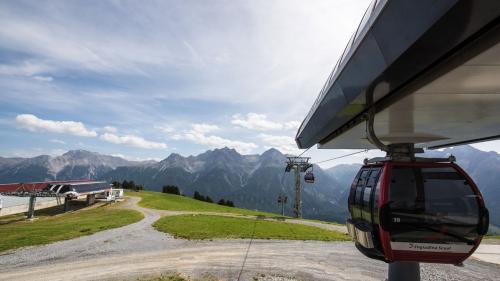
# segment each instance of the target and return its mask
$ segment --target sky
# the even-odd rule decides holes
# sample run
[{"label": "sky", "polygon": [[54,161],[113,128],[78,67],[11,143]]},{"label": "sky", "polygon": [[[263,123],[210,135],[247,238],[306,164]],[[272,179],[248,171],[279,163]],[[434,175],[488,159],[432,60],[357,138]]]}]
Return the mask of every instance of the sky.
[{"label": "sky", "polygon": [[[59,155],[71,149],[83,149],[133,160],[162,159],[174,152],[185,156],[198,154],[209,149],[231,147],[243,154],[256,154],[274,147],[285,153],[300,154],[294,142],[296,132],[369,4],[369,0],[323,1],[259,0],[245,1],[53,1],[0,1],[0,157],[29,157],[42,154]],[[313,149],[306,153],[318,161],[353,152],[346,150],[333,151]],[[375,150],[322,165],[360,162],[363,158],[381,154]],[[475,146],[480,149],[499,151],[500,143],[492,142]]]}]

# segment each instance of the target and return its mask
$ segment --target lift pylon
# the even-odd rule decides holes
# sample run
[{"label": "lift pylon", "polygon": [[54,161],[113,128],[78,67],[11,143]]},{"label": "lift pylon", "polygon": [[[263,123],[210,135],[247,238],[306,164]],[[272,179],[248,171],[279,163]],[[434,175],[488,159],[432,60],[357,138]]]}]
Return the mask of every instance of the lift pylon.
[{"label": "lift pylon", "polygon": [[313,166],[309,162],[310,157],[303,157],[289,156],[286,163],[285,172],[290,172],[294,169],[295,181],[295,197],[294,210],[294,214],[296,218],[302,218],[301,207],[301,186],[300,173],[306,172],[306,171]]},{"label": "lift pylon", "polygon": [[277,201],[281,209],[281,213],[283,217],[285,214],[285,206],[288,200],[288,197],[284,194],[280,194]]}]

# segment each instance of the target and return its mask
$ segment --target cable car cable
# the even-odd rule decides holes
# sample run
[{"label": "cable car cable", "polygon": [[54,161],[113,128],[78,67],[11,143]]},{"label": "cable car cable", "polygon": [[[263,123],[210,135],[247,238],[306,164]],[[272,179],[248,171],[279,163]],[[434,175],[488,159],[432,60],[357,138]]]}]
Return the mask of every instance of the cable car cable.
[{"label": "cable car cable", "polygon": [[284,177],[286,173],[286,172],[285,170],[281,176],[280,181],[280,183],[282,188],[284,188],[284,182],[283,184]]},{"label": "cable car cable", "polygon": [[364,150],[352,153],[351,153],[344,155],[336,157],[330,159],[324,160],[317,162],[311,164],[318,164],[334,160],[357,154],[365,152],[368,152],[368,149],[364,149]]},{"label": "cable car cable", "polygon": [[300,157],[305,153],[311,148],[312,148],[312,146],[310,147],[305,150],[299,155],[296,157]]}]

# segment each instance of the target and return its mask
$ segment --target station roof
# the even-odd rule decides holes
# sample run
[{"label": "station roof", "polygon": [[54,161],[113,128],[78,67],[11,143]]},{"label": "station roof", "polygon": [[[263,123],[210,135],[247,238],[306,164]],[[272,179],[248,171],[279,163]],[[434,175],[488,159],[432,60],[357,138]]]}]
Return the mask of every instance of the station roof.
[{"label": "station roof", "polygon": [[19,183],[12,183],[0,184],[0,192],[12,192],[23,189],[26,190],[40,190],[46,187],[47,185],[52,184],[58,184],[79,183],[86,183],[91,182],[94,180],[86,179],[81,179],[79,180],[74,180],[52,181],[37,182]]},{"label": "station roof", "polygon": [[374,108],[376,112],[374,126],[376,134],[385,144],[409,142],[414,143],[419,147],[433,148],[500,138],[500,1],[382,1],[371,2],[362,20],[298,131],[296,141],[300,148],[308,148],[316,144],[321,148],[353,149],[358,148],[376,148],[366,139],[365,112]]}]

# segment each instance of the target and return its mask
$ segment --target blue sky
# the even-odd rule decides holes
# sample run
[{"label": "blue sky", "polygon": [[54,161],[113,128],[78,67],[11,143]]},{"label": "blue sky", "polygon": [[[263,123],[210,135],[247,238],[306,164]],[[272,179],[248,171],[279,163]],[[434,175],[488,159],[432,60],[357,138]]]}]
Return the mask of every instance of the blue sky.
[{"label": "blue sky", "polygon": [[[297,152],[293,139],[298,126],[308,111],[329,73],[361,18],[369,1],[273,1],[0,1],[0,151],[1,156],[30,156],[44,154],[57,155],[71,149],[81,149],[122,156],[129,159],[162,159],[174,151],[183,155],[197,154],[208,149],[229,146],[244,154],[259,153],[273,146],[287,153]],[[347,152],[318,151],[313,149],[310,153],[317,161]],[[478,146],[486,150],[499,148],[496,142]],[[361,155],[344,161],[354,163],[367,155]]]}]

